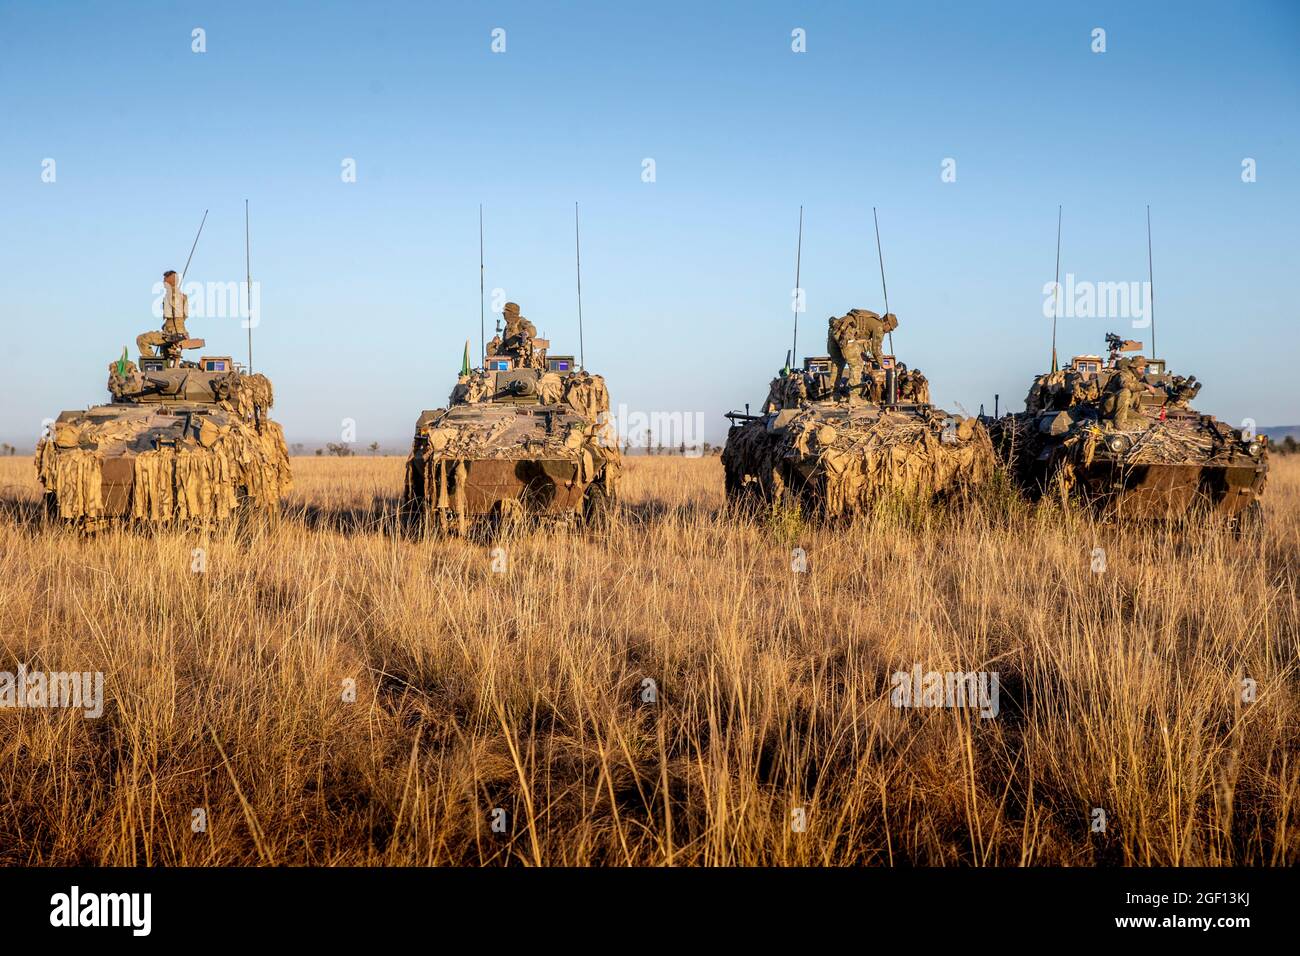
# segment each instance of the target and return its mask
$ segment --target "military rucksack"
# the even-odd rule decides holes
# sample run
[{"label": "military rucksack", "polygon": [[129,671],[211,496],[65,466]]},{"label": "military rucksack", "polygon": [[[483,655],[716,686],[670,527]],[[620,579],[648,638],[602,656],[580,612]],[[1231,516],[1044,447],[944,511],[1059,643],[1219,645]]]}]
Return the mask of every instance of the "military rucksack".
[{"label": "military rucksack", "polygon": [[848,314],[831,320],[830,325],[831,335],[837,343],[843,344],[856,336],[857,326],[855,310],[851,310]]}]

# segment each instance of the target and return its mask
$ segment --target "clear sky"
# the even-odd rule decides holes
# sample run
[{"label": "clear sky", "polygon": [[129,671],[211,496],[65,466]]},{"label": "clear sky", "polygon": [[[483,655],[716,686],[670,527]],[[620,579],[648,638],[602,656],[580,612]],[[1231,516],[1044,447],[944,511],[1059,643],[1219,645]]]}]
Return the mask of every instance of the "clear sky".
[{"label": "clear sky", "polygon": [[[1042,286],[1053,279],[1057,203],[1065,207],[1060,270],[1086,282],[1146,280],[1145,205],[1152,206],[1158,346],[1171,368],[1206,380],[1197,407],[1231,420],[1300,423],[1300,347],[1292,285],[1300,276],[1300,3],[460,3],[89,3],[0,0],[0,309],[7,338],[0,364],[0,435],[29,448],[45,416],[105,400],[106,364],[154,320],[152,288],[164,268],[181,268],[204,209],[211,210],[188,280],[226,283],[244,278],[243,200],[252,202],[252,273],[263,289],[254,359],[276,384],[277,412],[292,442],[337,440],[343,418],[356,420],[358,442],[401,446],[421,409],[444,404],[467,336],[479,342],[478,203],[485,205],[487,289],[502,288],[561,352],[577,352],[572,203],[580,201],[586,361],[607,378],[614,401],[639,411],[703,412],[711,440],[723,437],[725,409],[760,403],[790,344],[797,218],[803,204],[801,352],[823,353],[827,317],[853,307],[882,308],[871,207],[878,207],[898,356],[928,373],[935,402],[974,413],[997,392],[1014,409],[1050,356]],[[1107,330],[1146,339],[1121,319],[1063,318],[1058,331],[1061,355],[1100,350]],[[190,321],[211,352],[245,353],[238,318]],[[792,51],[792,30],[806,30],[806,53]],[[206,53],[192,52],[194,28],[206,31]],[[493,29],[505,30],[505,53],[492,52]],[[1245,158],[1254,159],[1256,182],[1241,181]],[[1095,27],[1105,29],[1105,53],[1093,52]],[[944,160],[955,159],[956,181],[942,181]],[[55,182],[42,182],[45,159],[55,160]],[[342,181],[347,158],[356,161],[356,182]],[[644,159],[654,159],[655,182],[643,182]]]}]

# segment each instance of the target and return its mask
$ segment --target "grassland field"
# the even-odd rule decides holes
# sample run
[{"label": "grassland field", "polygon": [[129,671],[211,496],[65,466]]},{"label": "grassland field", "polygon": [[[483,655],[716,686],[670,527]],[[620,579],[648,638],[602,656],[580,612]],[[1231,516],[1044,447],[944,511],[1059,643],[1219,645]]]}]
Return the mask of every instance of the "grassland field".
[{"label": "grassland field", "polygon": [[[271,531],[109,533],[88,539],[40,521],[39,490],[29,457],[0,458],[0,670],[103,671],[106,705],[98,719],[71,710],[0,708],[0,863],[12,864],[1203,865],[1290,865],[1300,859],[1300,456],[1273,459],[1263,539],[1097,523],[1087,514],[992,493],[959,508],[885,508],[846,525],[822,526],[786,512],[744,519],[726,508],[718,459],[629,458],[618,521],[602,532],[547,531],[490,542],[404,535],[391,518],[403,480],[401,458],[298,458],[283,520]],[[912,670],[997,672],[1000,712],[891,706],[891,675]]]}]

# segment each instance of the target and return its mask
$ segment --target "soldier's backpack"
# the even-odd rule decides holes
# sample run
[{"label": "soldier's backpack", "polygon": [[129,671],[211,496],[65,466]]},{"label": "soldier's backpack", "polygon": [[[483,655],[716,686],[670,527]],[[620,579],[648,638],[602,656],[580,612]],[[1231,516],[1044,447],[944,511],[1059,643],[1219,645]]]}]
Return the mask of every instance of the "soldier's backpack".
[{"label": "soldier's backpack", "polygon": [[849,340],[856,337],[857,327],[855,310],[851,310],[848,314],[831,320],[830,327],[830,332],[835,341],[842,345]]}]

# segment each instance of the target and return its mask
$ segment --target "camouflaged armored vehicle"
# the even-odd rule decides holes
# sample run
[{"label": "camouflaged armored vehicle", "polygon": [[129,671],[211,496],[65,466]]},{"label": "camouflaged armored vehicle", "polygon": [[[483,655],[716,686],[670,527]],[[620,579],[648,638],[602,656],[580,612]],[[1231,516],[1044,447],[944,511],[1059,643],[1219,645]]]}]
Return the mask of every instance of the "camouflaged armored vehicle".
[{"label": "camouflaged armored vehicle", "polygon": [[952,415],[931,405],[926,377],[897,363],[893,355],[883,355],[864,369],[861,384],[846,386],[830,356],[805,357],[802,369],[784,369],[772,383],[761,414],[727,413],[731,423],[722,457],[728,499],[740,504],[771,503],[790,495],[812,512],[829,518],[866,511],[884,497],[931,499],[962,495],[993,474],[995,460],[987,431],[977,419]]},{"label": "camouflaged armored vehicle", "polygon": [[1218,512],[1242,527],[1257,525],[1262,514],[1259,499],[1267,478],[1267,440],[1192,410],[1190,402],[1200,390],[1199,381],[1168,373],[1164,361],[1123,353],[1137,352],[1143,346],[1110,333],[1108,356],[1079,355],[1064,369],[1038,376],[1027,395],[1025,412],[1007,415],[989,425],[997,448],[1014,480],[1033,499],[1049,492],[1077,496],[1108,516],[1167,519],[1202,511]]},{"label": "camouflaged armored vehicle", "polygon": [[141,356],[138,364],[123,356],[109,365],[110,403],[61,413],[37,445],[35,463],[49,515],[92,532],[113,523],[146,522],[158,526],[187,521],[226,520],[237,512],[277,514],[281,498],[291,487],[287,450],[280,426],[267,417],[274,397],[267,377],[242,373],[229,356],[205,356],[196,362],[183,360],[183,350],[203,347],[203,340],[167,334],[162,356]]},{"label": "camouflaged armored vehicle", "polygon": [[417,422],[412,450],[407,462],[404,501],[433,530],[465,532],[482,518],[498,527],[536,519],[597,524],[612,515],[622,463],[617,437],[607,420],[609,397],[603,378],[578,368],[572,355],[547,356],[548,340],[541,339],[513,302],[506,304],[505,340],[499,335],[489,343],[483,369],[468,369],[468,353],[447,408],[423,411]]}]

